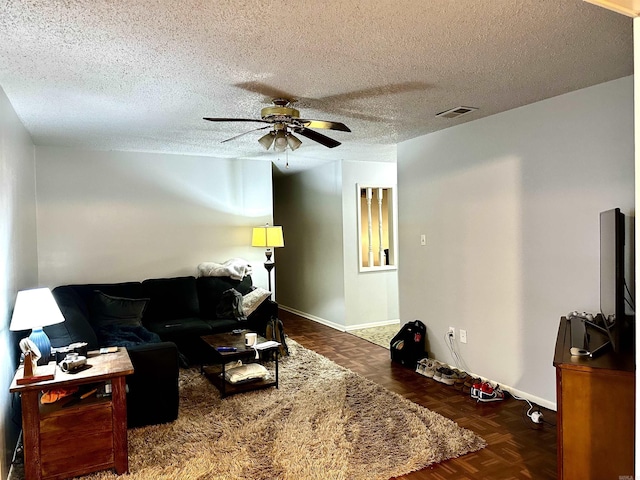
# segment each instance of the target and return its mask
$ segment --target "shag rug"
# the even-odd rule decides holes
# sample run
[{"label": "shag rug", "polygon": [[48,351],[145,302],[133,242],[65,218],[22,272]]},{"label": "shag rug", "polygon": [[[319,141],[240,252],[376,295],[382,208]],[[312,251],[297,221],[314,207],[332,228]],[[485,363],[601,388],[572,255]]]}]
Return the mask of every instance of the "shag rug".
[{"label": "shag rug", "polygon": [[388,479],[483,448],[486,444],[483,439],[446,418],[414,403],[336,364],[328,359],[289,340],[290,356],[280,361],[280,387],[246,393],[221,399],[217,389],[196,369],[180,370],[180,407],[178,419],[172,423],[129,430],[129,475],[118,476],[111,471],[100,472],[82,478],[89,479],[153,479],[190,480],[219,479],[356,480]]},{"label": "shag rug", "polygon": [[349,333],[375,344],[389,349],[392,338],[398,333],[401,328],[401,324],[393,324],[391,325],[386,325],[377,327],[373,327],[356,330],[351,330]]}]

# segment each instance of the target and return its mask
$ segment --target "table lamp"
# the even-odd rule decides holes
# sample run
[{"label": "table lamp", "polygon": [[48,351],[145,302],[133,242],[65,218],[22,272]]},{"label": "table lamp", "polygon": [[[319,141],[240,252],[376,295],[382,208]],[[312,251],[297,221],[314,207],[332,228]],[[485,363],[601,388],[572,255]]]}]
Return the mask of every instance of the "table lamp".
[{"label": "table lamp", "polygon": [[265,268],[268,272],[268,283],[269,291],[271,291],[271,271],[274,267],[275,263],[272,259],[272,253],[271,248],[284,247],[283,232],[281,226],[271,226],[267,223],[265,226],[255,227],[253,228],[252,241],[252,247],[266,247],[266,261],[264,264]]},{"label": "table lamp", "polygon": [[41,356],[37,363],[39,365],[44,365],[48,364],[51,354],[51,345],[49,339],[43,329],[43,327],[63,322],[65,320],[49,288],[38,288],[36,289],[23,290],[18,292],[10,326],[10,331],[19,331],[32,329],[29,339],[36,345],[41,354]]}]

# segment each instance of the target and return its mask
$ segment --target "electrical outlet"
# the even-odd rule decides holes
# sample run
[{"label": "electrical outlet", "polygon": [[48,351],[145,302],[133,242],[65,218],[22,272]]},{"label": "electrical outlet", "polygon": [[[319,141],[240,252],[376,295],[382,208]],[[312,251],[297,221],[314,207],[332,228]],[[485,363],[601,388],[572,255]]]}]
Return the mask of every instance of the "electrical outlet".
[{"label": "electrical outlet", "polygon": [[451,338],[455,339],[455,328],[451,326],[450,326],[448,330],[448,335],[452,337]]},{"label": "electrical outlet", "polygon": [[459,336],[460,342],[466,344],[467,342],[467,331],[462,329],[460,329],[459,332]]}]

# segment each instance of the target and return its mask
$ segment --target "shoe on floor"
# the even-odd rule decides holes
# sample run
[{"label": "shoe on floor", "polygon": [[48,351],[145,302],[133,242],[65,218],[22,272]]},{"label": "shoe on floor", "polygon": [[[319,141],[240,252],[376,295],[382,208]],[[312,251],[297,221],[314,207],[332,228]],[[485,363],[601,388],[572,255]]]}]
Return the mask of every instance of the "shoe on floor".
[{"label": "shoe on floor", "polygon": [[502,391],[499,385],[493,386],[487,382],[484,382],[482,385],[478,394],[477,400],[481,402],[487,402],[500,401],[504,400],[504,391]]},{"label": "shoe on floor", "polygon": [[448,367],[444,365],[440,365],[436,370],[434,374],[433,379],[441,383],[452,385],[453,383],[452,377],[454,372]]},{"label": "shoe on floor", "polygon": [[453,386],[458,384],[462,385],[464,383],[464,379],[467,375],[466,373],[458,369],[448,369],[447,368],[448,372],[442,372],[440,381],[446,385]]},{"label": "shoe on floor", "polygon": [[432,359],[423,359],[418,362],[418,364],[416,368],[416,372],[420,374],[429,378],[433,378],[437,368],[441,366],[440,362]]},{"label": "shoe on floor", "polygon": [[[470,383],[469,390],[470,388],[470,397],[477,400],[483,384],[482,380],[480,378],[474,377],[469,380],[468,383]],[[467,382],[465,382],[465,387],[467,384]]]},{"label": "shoe on floor", "polygon": [[473,377],[469,374],[465,379],[463,385],[463,391],[470,391],[473,385],[475,384],[479,384],[481,383],[481,379],[477,377]]},{"label": "shoe on floor", "polygon": [[454,369],[454,374],[455,372],[456,376],[454,379],[454,388],[458,389],[462,391],[465,383],[470,376],[467,373],[463,371],[458,369]]}]

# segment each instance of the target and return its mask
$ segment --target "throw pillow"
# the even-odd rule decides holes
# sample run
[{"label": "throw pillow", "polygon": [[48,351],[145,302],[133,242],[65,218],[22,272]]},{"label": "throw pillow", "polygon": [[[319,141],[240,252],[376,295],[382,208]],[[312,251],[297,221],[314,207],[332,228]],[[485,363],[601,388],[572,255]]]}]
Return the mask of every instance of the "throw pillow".
[{"label": "throw pillow", "polygon": [[111,296],[97,290],[95,290],[91,305],[91,323],[97,327],[108,326],[142,326],[141,320],[149,299],[134,299]]},{"label": "throw pillow", "polygon": [[252,291],[247,293],[243,298],[243,305],[244,313],[247,317],[256,310],[266,299],[270,297],[271,292],[261,287],[257,287]]},{"label": "throw pillow", "polygon": [[246,321],[246,315],[244,314],[243,301],[243,296],[235,289],[231,288],[223,292],[222,296],[216,310],[216,317],[224,319],[234,319],[238,321]]}]

